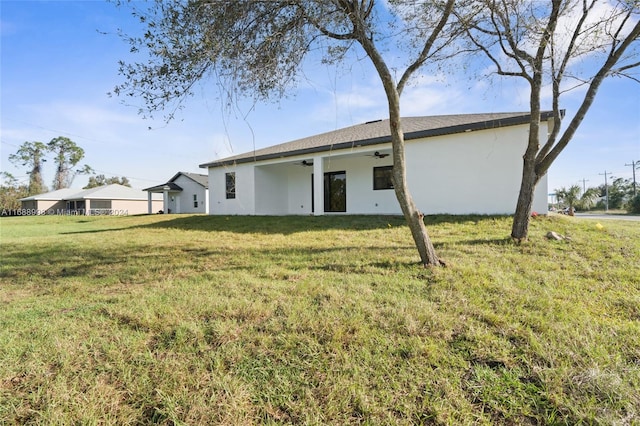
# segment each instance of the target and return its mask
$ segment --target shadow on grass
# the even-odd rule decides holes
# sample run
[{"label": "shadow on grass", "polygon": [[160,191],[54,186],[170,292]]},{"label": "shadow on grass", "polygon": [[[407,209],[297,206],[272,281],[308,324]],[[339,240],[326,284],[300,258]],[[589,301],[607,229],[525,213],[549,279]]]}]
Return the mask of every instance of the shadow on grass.
[{"label": "shadow on grass", "polygon": [[461,240],[459,244],[468,245],[496,245],[498,246],[513,245],[514,243],[511,237],[506,237],[502,238],[491,238],[483,239]]},{"label": "shadow on grass", "polygon": [[[260,278],[268,270],[296,271],[321,271],[345,273],[387,273],[391,270],[396,271],[405,270],[418,264],[395,262],[361,262],[362,258],[372,258],[386,247],[364,247],[347,246],[312,248],[244,248],[234,249],[210,247],[173,247],[169,245],[131,245],[119,247],[115,250],[104,250],[100,247],[52,246],[40,247],[16,247],[6,250],[0,272],[0,281],[19,285],[26,283],[47,288],[66,278],[74,278],[89,282],[98,283],[102,279],[129,284],[159,281],[173,278],[182,279],[199,276],[204,273],[229,272],[233,273],[243,271]],[[350,262],[350,253],[358,251],[359,257]]]},{"label": "shadow on grass", "polygon": [[[310,231],[335,230],[372,230],[391,227],[407,226],[404,217],[395,215],[338,215],[316,216],[231,216],[197,215],[181,216],[175,215],[155,223],[124,228],[115,228],[100,230],[72,231],[63,234],[101,233],[139,228],[144,229],[178,229],[188,231],[221,232],[256,234],[277,234],[286,235]],[[444,215],[425,216],[424,220],[427,227],[446,223],[450,224],[475,223],[492,218],[499,218],[500,216],[467,215],[463,216]]]}]

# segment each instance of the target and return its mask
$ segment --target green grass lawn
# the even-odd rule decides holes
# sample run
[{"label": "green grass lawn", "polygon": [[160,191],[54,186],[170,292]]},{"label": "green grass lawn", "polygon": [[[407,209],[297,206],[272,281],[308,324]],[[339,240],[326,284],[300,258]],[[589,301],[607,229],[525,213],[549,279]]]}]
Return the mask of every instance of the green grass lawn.
[{"label": "green grass lawn", "polygon": [[[157,215],[130,217],[21,217],[0,219],[0,424],[434,424],[638,424],[640,405],[640,231],[639,223],[581,221],[570,217],[534,218],[528,243],[516,246],[509,240],[510,217],[426,217],[427,227],[447,268],[422,269],[407,226],[397,217],[233,217]],[[548,230],[570,236],[568,242],[545,239]]]}]

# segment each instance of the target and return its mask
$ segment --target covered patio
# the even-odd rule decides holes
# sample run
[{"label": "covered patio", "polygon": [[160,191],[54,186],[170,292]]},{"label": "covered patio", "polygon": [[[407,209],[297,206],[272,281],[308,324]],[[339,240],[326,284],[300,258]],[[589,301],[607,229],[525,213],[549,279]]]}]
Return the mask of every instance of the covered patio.
[{"label": "covered patio", "polygon": [[172,182],[169,182],[164,184],[144,189],[148,195],[148,213],[153,214],[152,198],[154,193],[163,195],[163,208],[160,212],[164,214],[169,214],[173,212],[180,212],[180,199],[178,196],[183,190],[180,186]]}]

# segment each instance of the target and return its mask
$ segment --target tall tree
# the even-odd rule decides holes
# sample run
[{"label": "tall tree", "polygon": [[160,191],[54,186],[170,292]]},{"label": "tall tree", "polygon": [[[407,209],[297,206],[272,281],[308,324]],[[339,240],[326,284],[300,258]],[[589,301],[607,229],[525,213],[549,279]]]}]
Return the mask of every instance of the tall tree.
[{"label": "tall tree", "polygon": [[[134,11],[147,30],[139,37],[126,37],[133,52],[142,51],[147,55],[144,62],[130,64],[122,62],[120,70],[126,81],[115,89],[114,93],[143,97],[146,111],[159,111],[190,94],[194,83],[212,74],[218,77],[228,91],[260,100],[282,96],[295,86],[296,79],[301,74],[303,61],[312,52],[322,52],[324,63],[333,64],[343,60],[350,49],[357,49],[368,57],[380,78],[388,103],[393,156],[393,176],[395,193],[410,229],[422,262],[425,266],[441,264],[425,227],[422,213],[416,207],[406,182],[405,150],[400,109],[400,98],[404,89],[418,71],[447,55],[447,47],[455,35],[452,12],[455,0],[439,1],[391,0],[297,0],[267,1],[245,0],[224,1],[204,0],[170,1],[158,0],[143,11]],[[395,80],[390,64],[398,58],[400,51],[408,59]]]},{"label": "tall tree", "polygon": [[[487,58],[498,75],[522,79],[528,84],[530,91],[529,101],[531,116],[528,144],[523,157],[522,180],[511,235],[517,241],[526,240],[535,187],[558,156],[572,139],[591,106],[604,79],[611,76],[623,76],[639,80],[628,72],[640,65],[638,41],[640,35],[639,0],[475,0],[475,13],[458,16],[465,23],[469,43]],[[560,106],[562,95],[576,88],[581,88],[580,100],[579,107],[562,132],[561,125],[564,113]],[[548,88],[550,93],[551,108],[553,112],[553,125],[547,136],[541,137],[540,127],[541,105]]]},{"label": "tall tree", "polygon": [[71,187],[70,186],[77,174],[87,174],[93,171],[88,165],[84,165],[82,168],[74,170],[73,168],[77,165],[84,156],[84,150],[69,138],[60,136],[53,139],[49,142],[47,146],[50,151],[54,153],[56,165],[56,171],[53,183],[54,190]]},{"label": "tall tree", "polygon": [[44,157],[48,151],[48,147],[44,143],[36,141],[30,142],[26,140],[20,147],[16,153],[9,156],[9,160],[15,164],[30,167],[29,176],[28,195],[33,195],[42,193],[48,191],[43,181],[42,174],[42,163],[46,161]]}]

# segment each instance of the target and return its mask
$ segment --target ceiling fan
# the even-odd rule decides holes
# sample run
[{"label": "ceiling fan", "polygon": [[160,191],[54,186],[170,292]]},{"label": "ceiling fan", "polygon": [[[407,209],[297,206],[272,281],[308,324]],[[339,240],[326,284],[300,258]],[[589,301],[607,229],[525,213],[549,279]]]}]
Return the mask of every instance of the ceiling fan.
[{"label": "ceiling fan", "polygon": [[387,153],[382,153],[378,151],[376,151],[372,154],[374,155],[369,155],[367,156],[383,159],[381,158],[385,158],[391,154]]},{"label": "ceiling fan", "polygon": [[299,165],[304,166],[313,166],[313,160],[302,160]]}]

